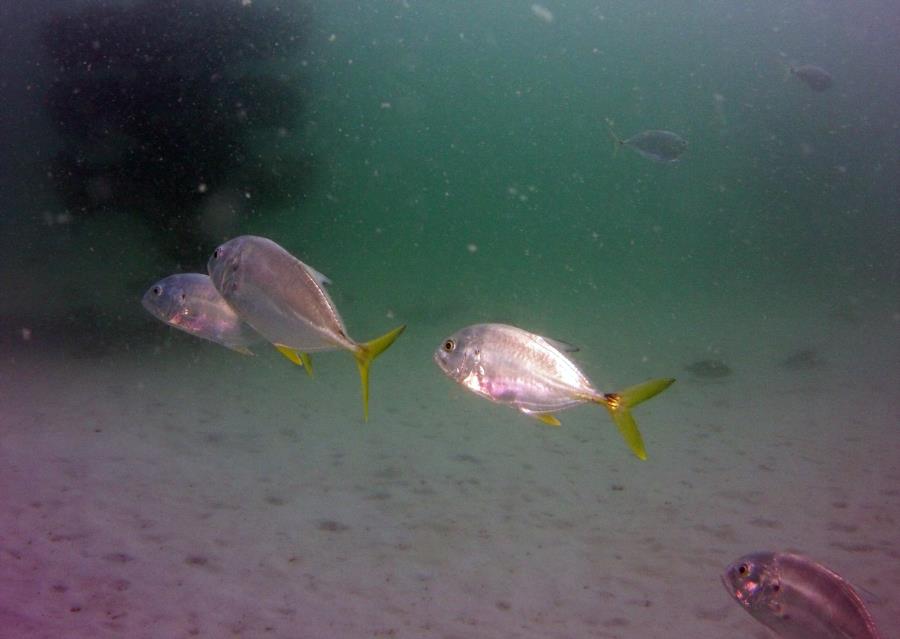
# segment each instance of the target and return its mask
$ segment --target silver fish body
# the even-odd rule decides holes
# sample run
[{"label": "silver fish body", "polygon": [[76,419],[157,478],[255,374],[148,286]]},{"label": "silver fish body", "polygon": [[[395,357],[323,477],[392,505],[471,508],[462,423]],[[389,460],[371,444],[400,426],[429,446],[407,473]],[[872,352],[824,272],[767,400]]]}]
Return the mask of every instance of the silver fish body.
[{"label": "silver fish body", "polygon": [[575,364],[551,340],[516,327],[500,324],[480,324],[464,328],[445,340],[434,354],[434,361],[448,376],[473,392],[492,401],[509,405],[529,415],[555,412],[588,401],[592,398],[602,402],[602,396]]},{"label": "silver fish body", "polygon": [[687,150],[688,144],[686,140],[677,134],[667,130],[648,130],[637,134],[623,141],[622,144],[631,148],[644,157],[658,162],[669,163],[677,161],[683,153]]},{"label": "silver fish body", "polygon": [[217,248],[207,264],[211,280],[222,296],[240,316],[271,343],[304,352],[311,352],[340,349],[354,350],[355,342],[348,336],[342,319],[324,286],[330,282],[322,275],[296,258],[276,243],[266,238],[254,236],[241,236],[228,241]]},{"label": "silver fish body", "polygon": [[173,274],[157,282],[147,290],[142,299],[142,304],[146,310],[163,322],[197,337],[211,341],[245,354],[252,354],[248,346],[263,341],[263,337],[241,319],[222,297],[207,275],[197,273]]},{"label": "silver fish body", "polygon": [[609,133],[613,140],[615,151],[621,146],[627,146],[643,157],[661,163],[672,163],[678,161],[688,147],[688,142],[681,136],[673,132],[665,130],[647,130],[623,140],[616,135],[609,120],[607,122]]},{"label": "silver fish body", "polygon": [[723,584],[728,592],[750,615],[784,639],[881,639],[878,631],[862,600],[846,580],[831,570],[803,556],[788,553],[758,552],[742,557],[728,566],[722,577]]},{"label": "silver fish body", "polygon": [[266,238],[248,235],[235,238],[219,246],[208,261],[209,275],[217,290],[239,316],[261,334],[293,362],[311,370],[309,352],[343,349],[351,353],[357,363],[362,385],[364,415],[367,420],[369,391],[368,378],[370,363],[389,347],[406,327],[401,326],[380,337],[368,342],[357,342],[348,335],[340,314],[325,288],[330,282],[326,277],[292,255],[278,244]]},{"label": "silver fish body", "polygon": [[494,323],[473,325],[462,329],[443,341],[434,354],[434,362],[449,377],[474,393],[491,401],[510,406],[555,427],[560,424],[552,413],[588,402],[606,407],[632,451],[639,459],[646,459],[643,442],[629,409],[667,388],[674,380],[653,380],[618,393],[600,393],[566,353],[575,350],[568,345],[512,326]]}]

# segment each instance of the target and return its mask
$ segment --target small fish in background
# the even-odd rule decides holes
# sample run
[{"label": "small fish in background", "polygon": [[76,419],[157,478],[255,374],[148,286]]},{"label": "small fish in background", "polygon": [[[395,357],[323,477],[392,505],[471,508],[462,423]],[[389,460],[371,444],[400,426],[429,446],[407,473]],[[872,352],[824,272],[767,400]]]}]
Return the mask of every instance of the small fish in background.
[{"label": "small fish in background", "polygon": [[680,157],[688,148],[688,142],[676,133],[664,130],[646,130],[624,140],[619,138],[613,130],[611,121],[607,118],[606,122],[609,132],[614,144],[614,152],[617,152],[620,146],[627,146],[643,157],[662,163],[675,163]]},{"label": "small fish in background", "polygon": [[831,570],[805,557],[796,554],[769,552],[757,552],[743,556],[728,566],[722,577],[723,584],[729,593],[750,615],[784,639],[879,639],[880,635],[861,598],[845,579]]},{"label": "small fish in background", "polygon": [[214,342],[246,355],[254,355],[248,346],[264,341],[262,336],[240,319],[219,293],[207,275],[196,273],[187,273],[168,276],[157,282],[147,290],[142,299],[142,304],[147,311],[162,322],[200,338]]},{"label": "small fish in background", "polygon": [[365,343],[357,342],[348,335],[342,319],[325,288],[330,280],[292,255],[278,244],[266,238],[247,235],[232,239],[218,247],[208,261],[208,271],[214,286],[237,314],[276,347],[283,355],[296,364],[311,368],[311,362],[308,353],[343,349],[349,351],[356,360],[361,380],[365,420],[368,420],[369,370],[372,361],[392,344],[405,328],[401,326],[376,339]]},{"label": "small fish in background", "polygon": [[705,359],[696,361],[684,367],[684,369],[696,377],[707,379],[718,379],[726,377],[732,374],[731,368],[724,362],[718,359]]},{"label": "small fish in background", "polygon": [[788,74],[795,76],[815,92],[823,92],[830,88],[833,84],[833,79],[830,73],[818,66],[814,65],[802,64],[804,65],[788,65]]},{"label": "small fish in background", "polygon": [[549,9],[542,5],[536,3],[532,3],[531,8],[532,14],[537,18],[548,24],[552,23],[554,20],[554,15]]},{"label": "small fish in background", "polygon": [[505,324],[490,323],[473,325],[462,329],[443,341],[434,354],[434,362],[449,377],[474,393],[494,402],[508,405],[549,425],[559,426],[560,422],[552,413],[588,402],[606,407],[635,456],[643,460],[647,457],[642,437],[629,409],[667,389],[675,379],[652,380],[617,393],[599,393],[567,354],[578,350],[570,345]]}]

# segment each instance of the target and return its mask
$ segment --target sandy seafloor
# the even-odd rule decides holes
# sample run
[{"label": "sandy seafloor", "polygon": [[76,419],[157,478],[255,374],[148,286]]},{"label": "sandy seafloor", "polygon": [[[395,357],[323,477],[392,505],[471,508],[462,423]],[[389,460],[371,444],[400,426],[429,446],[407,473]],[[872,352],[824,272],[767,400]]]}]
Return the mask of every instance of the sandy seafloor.
[{"label": "sandy seafloor", "polygon": [[[447,333],[481,317],[449,317],[415,325],[373,367],[371,421],[362,423],[356,367],[346,353],[318,354],[313,380],[268,349],[249,359],[151,322],[123,348],[92,348],[89,338],[55,339],[35,327],[30,340],[4,343],[0,372],[3,413],[0,437],[0,635],[6,638],[198,637],[707,638],[771,636],[728,597],[718,578],[727,562],[759,549],[797,550],[827,564],[862,588],[886,638],[894,637],[900,614],[900,461],[897,316],[889,311],[837,316],[811,307],[764,317],[742,308],[702,326],[692,317],[674,318],[655,334],[629,338],[614,320],[605,331],[563,327],[553,336],[579,343],[578,360],[592,377],[606,376],[619,386],[673,373],[678,384],[635,411],[651,457],[644,463],[632,458],[603,411],[585,406],[562,413],[563,428],[550,428],[468,394],[443,377],[431,362],[431,351]],[[683,370],[685,363],[720,356],[734,371],[723,379],[700,379]],[[816,349],[817,366],[785,368],[783,358],[804,347]],[[375,317],[369,329],[350,327],[361,338],[385,331],[399,320]]]}]

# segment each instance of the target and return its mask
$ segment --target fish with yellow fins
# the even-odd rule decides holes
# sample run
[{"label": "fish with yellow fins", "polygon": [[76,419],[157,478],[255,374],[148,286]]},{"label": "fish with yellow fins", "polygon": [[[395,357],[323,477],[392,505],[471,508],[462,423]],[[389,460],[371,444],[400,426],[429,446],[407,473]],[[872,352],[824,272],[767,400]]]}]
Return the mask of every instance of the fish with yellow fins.
[{"label": "fish with yellow fins", "polygon": [[257,236],[246,235],[229,240],[215,249],[207,264],[210,278],[221,295],[240,317],[276,347],[288,359],[311,370],[311,360],[308,353],[343,349],[350,352],[356,360],[361,380],[364,416],[368,421],[369,369],[372,361],[389,347],[406,327],[401,326],[369,342],[356,342],[348,334],[343,321],[325,287],[330,281],[323,275],[298,259],[272,240]]},{"label": "fish with yellow fins", "polygon": [[446,375],[474,393],[494,402],[508,405],[549,425],[561,425],[554,413],[584,403],[598,404],[606,408],[634,455],[643,460],[647,458],[643,440],[630,409],[668,388],[676,380],[669,378],[651,380],[615,393],[603,393],[596,390],[590,381],[566,353],[578,350],[569,345],[507,324],[475,324],[462,329],[444,340],[434,353],[434,361]]},{"label": "fish with yellow fins", "polygon": [[158,281],[147,290],[142,299],[142,304],[147,311],[166,324],[195,336],[221,345],[246,355],[253,355],[249,346],[266,340],[241,319],[216,290],[208,275],[197,273],[183,273],[169,276]]}]

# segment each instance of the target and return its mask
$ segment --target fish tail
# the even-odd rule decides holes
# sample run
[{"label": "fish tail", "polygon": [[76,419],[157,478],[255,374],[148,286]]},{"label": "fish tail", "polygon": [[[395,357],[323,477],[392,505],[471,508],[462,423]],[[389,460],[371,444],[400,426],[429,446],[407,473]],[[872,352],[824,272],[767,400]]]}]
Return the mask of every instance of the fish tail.
[{"label": "fish tail", "polygon": [[671,378],[650,380],[625,389],[617,393],[610,393],[592,398],[593,401],[606,407],[623,437],[635,455],[642,460],[646,461],[647,457],[642,437],[630,410],[636,405],[653,397],[669,387],[675,380]]},{"label": "fish tail", "polygon": [[396,328],[384,335],[367,342],[358,344],[358,348],[352,352],[357,363],[361,381],[365,421],[368,421],[369,379],[369,369],[372,362],[375,358],[389,348],[401,333],[405,330],[406,325]]},{"label": "fish tail", "polygon": [[614,157],[617,156],[617,153],[620,146],[624,144],[622,140],[618,138],[614,131],[612,127],[612,123],[610,119],[606,118],[605,120],[609,134],[613,143]]}]

